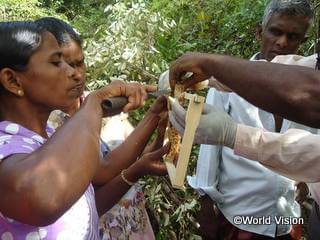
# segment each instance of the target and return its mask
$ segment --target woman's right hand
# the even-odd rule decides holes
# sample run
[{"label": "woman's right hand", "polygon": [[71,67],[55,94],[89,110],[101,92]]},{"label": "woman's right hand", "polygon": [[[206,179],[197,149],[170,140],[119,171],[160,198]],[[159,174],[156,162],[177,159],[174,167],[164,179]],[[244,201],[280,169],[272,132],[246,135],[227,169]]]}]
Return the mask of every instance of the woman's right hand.
[{"label": "woman's right hand", "polygon": [[[153,133],[159,125],[159,122],[163,115],[165,115],[167,111],[167,99],[163,96],[157,99],[152,105],[134,130],[126,139],[122,144],[108,154],[107,153],[106,159],[108,162],[107,166],[101,166],[96,173],[95,180],[94,179],[95,184],[100,185],[105,183],[111,179],[116,176],[124,169],[128,168],[127,174],[129,175],[129,170],[139,157],[141,161],[142,153],[146,153],[146,149],[150,149],[150,145],[146,148],[147,144]],[[158,134],[157,141],[154,145],[162,147],[163,143]],[[128,177],[132,176],[131,181],[135,178],[139,178],[141,175],[136,172]],[[127,154],[122,154],[125,152]]]},{"label": "woman's right hand", "polygon": [[105,99],[112,97],[114,97],[123,96],[128,98],[128,102],[124,107],[122,111],[127,112],[138,108],[144,106],[145,102],[145,101],[148,97],[148,92],[153,92],[157,90],[156,86],[148,85],[143,85],[139,83],[127,83],[119,82],[118,80],[118,82],[110,84],[97,90],[93,92],[89,95],[95,96],[99,102],[100,103]]},{"label": "woman's right hand", "polygon": [[165,146],[159,148],[151,152],[146,153],[142,155],[140,159],[132,165],[133,167],[137,168],[137,177],[138,179],[144,176],[150,175],[153,176],[163,176],[167,174],[167,171],[165,163],[163,161],[163,156],[167,154],[170,150],[169,145],[165,145]]}]

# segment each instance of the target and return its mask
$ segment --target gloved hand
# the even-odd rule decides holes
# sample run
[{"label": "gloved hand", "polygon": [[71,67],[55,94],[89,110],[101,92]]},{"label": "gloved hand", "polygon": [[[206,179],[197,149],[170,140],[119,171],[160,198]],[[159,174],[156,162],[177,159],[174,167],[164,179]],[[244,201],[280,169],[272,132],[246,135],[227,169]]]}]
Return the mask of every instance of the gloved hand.
[{"label": "gloved hand", "polygon": [[[194,142],[199,144],[220,145],[224,145],[233,148],[235,140],[237,125],[230,117],[229,115],[222,111],[217,109],[213,106],[208,104],[205,104],[200,120],[199,125],[196,131],[195,135]],[[175,100],[171,100],[172,104],[172,111],[169,112],[169,119],[175,129],[182,135],[185,129],[185,124],[186,110]]]}]

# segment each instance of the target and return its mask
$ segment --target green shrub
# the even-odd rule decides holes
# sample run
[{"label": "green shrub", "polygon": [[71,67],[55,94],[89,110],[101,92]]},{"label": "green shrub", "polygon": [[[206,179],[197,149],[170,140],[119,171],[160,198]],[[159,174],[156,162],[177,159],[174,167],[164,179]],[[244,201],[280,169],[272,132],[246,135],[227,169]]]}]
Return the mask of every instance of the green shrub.
[{"label": "green shrub", "polygon": [[[254,37],[255,27],[260,22],[267,0],[131,0],[5,0],[0,0],[0,21],[33,19],[45,16],[57,16],[68,21],[74,26],[84,39],[84,45],[88,70],[88,86],[91,90],[104,85],[113,79],[122,79],[130,81],[141,81],[147,83],[155,83],[159,75],[168,68],[171,61],[188,51],[213,52],[234,55],[244,58],[248,58],[259,49]],[[186,190],[173,190],[167,178],[155,178],[147,177],[141,181],[144,186],[148,209],[157,239],[199,239],[195,214],[199,209],[196,193],[186,185]],[[199,147],[194,145],[192,152],[188,174],[194,174]],[[134,124],[140,121],[151,102],[150,100],[145,108],[132,112],[130,118]],[[313,50],[313,43],[316,35],[313,28],[310,39],[302,49],[300,53],[310,54]],[[318,0],[310,1],[315,5]]]},{"label": "green shrub", "polygon": [[161,72],[167,69],[168,65],[155,46],[157,39],[160,38],[175,25],[175,21],[169,21],[163,18],[160,14],[152,12],[148,10],[144,1],[138,1],[135,3],[127,3],[119,2],[115,4],[107,6],[104,10],[105,14],[105,23],[98,26],[93,36],[85,41],[85,46],[89,81],[95,81],[92,85],[104,84],[114,78],[118,78],[126,80],[141,81],[150,83],[154,83]]},{"label": "green shrub", "polygon": [[38,0],[0,0],[0,21],[21,20],[28,20],[35,19],[41,17],[50,15],[57,16],[61,16],[55,13],[53,10],[42,7],[42,3]]}]

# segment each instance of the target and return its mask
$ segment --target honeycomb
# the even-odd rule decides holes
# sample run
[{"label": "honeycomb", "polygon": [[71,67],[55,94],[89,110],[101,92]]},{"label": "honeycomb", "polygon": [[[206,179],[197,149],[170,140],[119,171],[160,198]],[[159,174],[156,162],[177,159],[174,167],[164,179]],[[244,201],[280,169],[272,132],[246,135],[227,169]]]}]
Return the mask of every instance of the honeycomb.
[{"label": "honeycomb", "polygon": [[[180,150],[180,147],[181,137],[177,130],[169,123],[168,124],[167,133],[167,137],[170,144],[170,149],[168,154],[166,155],[165,160],[167,161],[174,162],[176,155],[177,157]],[[173,96],[176,100],[177,98],[179,102],[182,106],[184,104],[184,100],[183,95],[184,89],[183,85],[177,84],[175,87]],[[169,108],[171,107],[169,106],[168,106]]]}]

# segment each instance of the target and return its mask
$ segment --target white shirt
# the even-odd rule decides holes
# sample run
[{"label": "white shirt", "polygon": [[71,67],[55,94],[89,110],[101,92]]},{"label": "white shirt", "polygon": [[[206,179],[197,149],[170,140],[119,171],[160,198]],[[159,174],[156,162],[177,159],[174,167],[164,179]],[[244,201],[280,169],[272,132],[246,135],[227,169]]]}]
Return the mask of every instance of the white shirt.
[{"label": "white shirt", "polygon": [[320,156],[320,135],[316,135],[306,131],[295,129],[291,129],[283,134],[266,132],[264,130],[243,125],[238,125],[234,149],[235,154],[254,160],[259,162],[268,168],[283,175],[299,181],[309,182],[310,190],[314,199],[320,204],[320,164],[319,160]]},{"label": "white shirt", "polygon": [[[197,167],[197,172],[196,177],[188,178],[189,184],[196,189],[207,194],[218,203],[218,207],[232,225],[234,216],[270,216],[272,220],[276,216],[289,216],[296,217],[300,216],[300,209],[298,204],[294,200],[294,182],[284,177],[277,174],[258,163],[239,156],[235,155],[232,150],[226,147],[201,145]],[[275,131],[275,124],[273,115],[254,106],[239,96],[234,93],[222,93],[210,88],[207,99],[207,103],[211,104],[228,112],[236,122],[270,131]],[[277,235],[287,234],[290,230],[290,225],[277,225],[273,221],[271,225],[236,225],[238,228],[263,235],[274,237],[277,231]],[[291,128],[295,128],[306,129],[317,134],[316,130],[304,126],[284,119],[281,130],[282,133]]]},{"label": "white shirt", "polygon": [[[289,130],[284,134],[280,134],[267,132],[263,132],[262,130],[240,125],[238,128],[234,152],[237,154],[259,162],[268,168],[283,175],[298,181],[310,182],[308,183],[312,196],[317,203],[320,204],[320,166],[319,161],[320,136],[311,134],[305,131],[294,129]],[[306,57],[295,55],[278,56],[271,62],[285,64],[305,66],[306,67],[314,68],[317,60],[317,55],[316,54]]]}]

